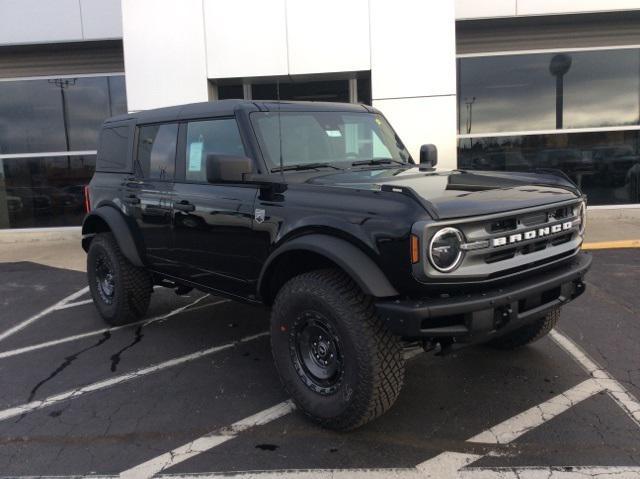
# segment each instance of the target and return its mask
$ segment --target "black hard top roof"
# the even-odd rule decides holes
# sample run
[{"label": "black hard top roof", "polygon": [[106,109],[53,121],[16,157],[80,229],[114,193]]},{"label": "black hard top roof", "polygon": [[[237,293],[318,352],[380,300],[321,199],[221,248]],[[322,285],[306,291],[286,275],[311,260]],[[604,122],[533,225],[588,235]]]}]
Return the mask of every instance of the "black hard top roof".
[{"label": "black hard top roof", "polygon": [[209,102],[195,103],[155,109],[146,110],[129,114],[120,115],[109,118],[105,123],[135,120],[139,124],[219,116],[233,116],[238,109],[250,111],[330,111],[353,112],[372,112],[377,110],[364,105],[345,103],[315,102],[273,101],[258,101],[229,99]]}]

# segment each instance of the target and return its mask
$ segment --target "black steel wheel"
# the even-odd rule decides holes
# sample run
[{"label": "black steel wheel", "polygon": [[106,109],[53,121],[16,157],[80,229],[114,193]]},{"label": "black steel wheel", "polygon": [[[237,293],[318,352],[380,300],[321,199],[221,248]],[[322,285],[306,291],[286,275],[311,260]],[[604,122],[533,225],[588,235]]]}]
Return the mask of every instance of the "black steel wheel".
[{"label": "black steel wheel", "polygon": [[339,386],[344,374],[341,340],[337,329],[329,322],[327,318],[317,311],[304,311],[296,320],[289,336],[289,346],[292,361],[297,372],[304,384],[312,390],[320,394],[326,395],[335,393]]},{"label": "black steel wheel", "polygon": [[115,279],[112,265],[109,259],[101,250],[96,256],[95,263],[95,273],[96,289],[102,301],[106,304],[112,304],[113,302],[115,291]]},{"label": "black steel wheel", "polygon": [[141,318],[146,313],[150,300],[152,289],[152,282],[149,273],[144,269],[133,266],[122,254],[115,239],[111,233],[100,233],[91,241],[87,257],[87,273],[90,290],[96,308],[105,321],[111,325],[120,325],[129,323]]}]

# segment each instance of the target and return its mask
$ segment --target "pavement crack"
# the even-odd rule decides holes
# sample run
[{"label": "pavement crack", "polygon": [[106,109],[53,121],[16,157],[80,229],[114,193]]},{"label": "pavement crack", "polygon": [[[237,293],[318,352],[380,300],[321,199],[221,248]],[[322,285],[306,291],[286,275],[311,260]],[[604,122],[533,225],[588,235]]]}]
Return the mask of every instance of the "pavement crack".
[{"label": "pavement crack", "polygon": [[136,328],[134,340],[130,343],[121,349],[110,357],[111,363],[111,372],[116,372],[119,363],[121,359],[121,355],[126,351],[141,341],[144,336],[142,333],[142,329],[143,325],[141,325]]},{"label": "pavement crack", "polygon": [[[32,402],[38,390],[46,383],[58,375],[67,368],[82,354],[92,349],[99,347],[111,337],[111,333],[109,331],[105,331],[99,341],[94,344],[83,349],[71,355],[65,357],[62,363],[51,373],[45,378],[38,382],[31,390],[26,403]],[[19,422],[27,413],[23,413],[16,422]]]}]

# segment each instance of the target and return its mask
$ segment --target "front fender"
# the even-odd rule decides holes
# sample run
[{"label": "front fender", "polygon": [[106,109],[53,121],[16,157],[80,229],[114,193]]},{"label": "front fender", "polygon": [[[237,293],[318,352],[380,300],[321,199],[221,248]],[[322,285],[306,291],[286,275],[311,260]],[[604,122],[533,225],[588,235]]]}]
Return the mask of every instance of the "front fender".
[{"label": "front fender", "polygon": [[332,261],[351,277],[366,294],[380,298],[398,296],[398,292],[391,284],[383,272],[373,260],[358,248],[344,239],[322,234],[311,234],[298,237],[288,241],[275,250],[269,257],[262,268],[258,285],[258,291],[263,291],[263,282],[272,264],[282,255],[291,251],[309,251],[323,256]]},{"label": "front fender", "polygon": [[101,206],[90,212],[83,221],[82,230],[83,239],[82,242],[83,247],[87,252],[89,243],[88,239],[100,232],[104,231],[100,226],[106,224],[108,228],[113,234],[116,241],[120,249],[126,258],[134,265],[140,267],[144,266],[142,259],[130,227],[120,211],[110,206]]}]

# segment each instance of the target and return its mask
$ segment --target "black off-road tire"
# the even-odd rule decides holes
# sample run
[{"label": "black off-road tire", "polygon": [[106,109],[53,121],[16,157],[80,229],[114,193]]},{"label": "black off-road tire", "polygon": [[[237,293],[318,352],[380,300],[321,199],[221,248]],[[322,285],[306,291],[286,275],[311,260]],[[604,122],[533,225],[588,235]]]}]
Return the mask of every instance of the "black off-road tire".
[{"label": "black off-road tire", "polygon": [[518,348],[534,342],[547,335],[554,327],[558,322],[560,318],[561,308],[555,308],[544,316],[532,323],[501,337],[495,339],[488,343],[491,347],[508,350]]},{"label": "black off-road tire", "polygon": [[[383,323],[376,317],[372,298],[364,294],[350,278],[338,270],[327,269],[304,273],[288,281],[277,294],[271,315],[271,342],[275,365],[285,388],[298,408],[314,422],[324,427],[337,430],[352,430],[380,416],[394,404],[403,385],[405,365],[401,341],[389,332]],[[301,341],[297,341],[301,320],[307,324],[309,315],[315,323],[320,316],[327,324],[327,329],[335,333],[336,356],[340,356],[339,381],[329,387],[318,387],[304,375],[308,375],[299,354]]]},{"label": "black off-road tire", "polygon": [[[112,233],[99,233],[91,242],[87,257],[87,273],[90,290],[95,306],[102,317],[108,324],[113,326],[127,324],[141,318],[145,315],[148,308],[152,291],[152,281],[150,275],[146,270],[134,266],[123,255]],[[107,262],[112,272],[113,293],[111,297],[105,297],[104,293],[99,284],[98,278],[99,274],[97,265]]]}]

